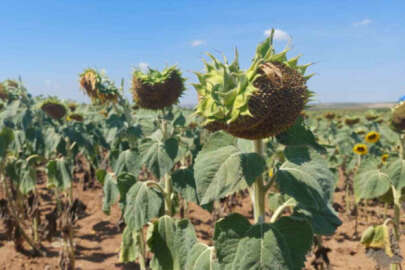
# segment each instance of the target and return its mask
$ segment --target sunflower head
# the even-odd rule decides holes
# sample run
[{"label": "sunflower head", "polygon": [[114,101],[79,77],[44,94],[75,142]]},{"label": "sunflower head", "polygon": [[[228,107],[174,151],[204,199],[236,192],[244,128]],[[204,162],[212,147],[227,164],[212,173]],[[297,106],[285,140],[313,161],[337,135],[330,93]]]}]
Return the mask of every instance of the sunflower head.
[{"label": "sunflower head", "polygon": [[194,84],[199,98],[195,113],[204,119],[203,125],[212,130],[222,129],[234,136],[247,139],[259,139],[277,135],[293,125],[305,107],[311,94],[306,85],[306,81],[311,77],[303,75],[309,65],[297,65],[299,57],[287,59],[288,48],[280,53],[276,53],[273,44],[274,30],[269,37],[257,47],[255,56],[248,70],[240,70],[237,50],[233,62],[229,64],[225,56],[223,63],[209,53],[212,63],[205,63],[205,72],[196,74],[200,83]]},{"label": "sunflower head", "polygon": [[79,82],[81,87],[88,96],[89,96],[93,103],[101,104],[112,103],[116,103],[119,97],[119,91],[111,80],[109,80],[107,76],[103,73],[98,72],[94,69],[88,68],[84,72],[80,74]]},{"label": "sunflower head", "polygon": [[353,152],[359,155],[364,155],[368,153],[368,149],[367,145],[363,144],[356,144],[353,148]]},{"label": "sunflower head", "polygon": [[363,135],[366,134],[366,130],[363,128],[357,128],[355,131],[355,133],[359,135]]},{"label": "sunflower head", "polygon": [[184,84],[185,79],[183,79],[180,71],[175,65],[164,69],[163,71],[154,70],[149,68],[146,73],[140,70],[134,70],[132,78],[132,92],[134,100],[139,107],[147,109],[157,110],[165,108],[177,103],[180,97],[185,89]]},{"label": "sunflower head", "polygon": [[396,131],[399,132],[403,132],[405,129],[405,101],[403,101],[401,102],[392,108],[391,123],[392,128]]},{"label": "sunflower head", "polygon": [[66,114],[67,113],[67,109],[64,104],[57,99],[55,98],[48,98],[42,102],[40,106],[41,110],[45,112],[48,116],[54,119],[59,119],[63,118]]},{"label": "sunflower head", "polygon": [[373,122],[379,118],[379,115],[374,113],[367,113],[365,117],[368,121]]},{"label": "sunflower head", "polygon": [[335,119],[336,115],[336,114],[332,112],[327,112],[329,113],[324,114],[325,119],[330,120],[331,120]]},{"label": "sunflower head", "polygon": [[380,134],[378,132],[372,131],[368,133],[367,133],[365,137],[365,141],[369,143],[374,143],[378,142],[380,138]]},{"label": "sunflower head", "polygon": [[381,157],[381,159],[382,163],[386,163],[389,157],[389,154],[385,153],[387,154],[383,154]]},{"label": "sunflower head", "polygon": [[346,125],[351,127],[352,126],[360,122],[360,119],[357,117],[346,117],[344,121]]}]

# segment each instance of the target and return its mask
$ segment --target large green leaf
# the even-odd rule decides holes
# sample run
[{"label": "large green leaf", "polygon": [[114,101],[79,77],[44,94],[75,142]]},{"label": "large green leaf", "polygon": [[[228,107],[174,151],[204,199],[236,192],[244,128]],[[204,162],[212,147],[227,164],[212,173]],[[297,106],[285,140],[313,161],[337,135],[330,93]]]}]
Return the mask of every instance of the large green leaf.
[{"label": "large green leaf", "polygon": [[403,190],[401,189],[405,187],[405,160],[404,160],[400,158],[394,161],[391,161],[390,165],[387,169],[386,172],[388,175],[390,179],[396,190]]},{"label": "large green leaf", "polygon": [[48,182],[48,186],[51,187],[55,187],[59,190],[64,190],[68,189],[71,185],[71,176],[69,171],[67,167],[68,165],[65,159],[62,158],[49,161],[47,165]]},{"label": "large green leaf", "polygon": [[194,172],[192,167],[188,167],[190,168],[176,170],[172,175],[172,181],[174,190],[180,194],[185,200],[199,204],[198,203],[198,199],[196,191],[196,186],[194,176]]},{"label": "large green leaf", "polygon": [[238,214],[232,214],[217,223],[215,229],[215,235],[214,239],[219,263],[222,270],[241,270],[246,269],[259,270],[290,269],[299,270],[304,266],[305,256],[311,247],[313,234],[310,224],[303,219],[291,217],[283,217],[275,223],[271,224],[260,223],[252,226],[244,217]]},{"label": "large green leaf", "polygon": [[331,200],[331,192],[333,189],[335,181],[335,175],[329,170],[327,162],[324,158],[315,151],[305,147],[287,147],[285,151],[286,160],[280,167],[275,177],[281,192],[287,194],[297,200],[297,202],[303,205],[320,210]]},{"label": "large green leaf", "polygon": [[214,247],[210,247],[202,243],[196,243],[190,251],[189,251],[186,264],[184,269],[191,270],[212,270],[216,269],[220,270],[218,265],[214,259],[215,251]]},{"label": "large green leaf", "polygon": [[278,135],[277,136],[277,140],[282,144],[292,146],[310,146],[317,150],[321,152],[326,152],[325,148],[318,144],[316,138],[312,132],[304,125],[304,121],[300,117],[294,125],[284,132]]},{"label": "large green leaf", "polygon": [[128,150],[123,151],[119,154],[118,158],[114,163],[113,169],[116,176],[126,172],[133,174],[135,176],[137,176],[139,172],[142,165],[142,161],[141,163],[140,158],[139,152],[138,154],[137,151],[130,149],[126,149]]},{"label": "large green leaf", "polygon": [[173,218],[168,216],[163,216],[158,221],[154,222],[152,234],[148,240],[148,244],[151,250],[154,254],[154,258],[152,262],[152,269],[173,270],[184,270],[187,260],[187,255],[197,241],[193,225],[187,220],[183,220],[177,221]]},{"label": "large green leaf", "polygon": [[263,157],[255,153],[243,153],[235,144],[235,140],[231,140],[222,133],[216,133],[210,139],[196,158],[194,169],[194,175],[196,183],[197,193],[201,204],[206,204],[224,197],[249,186],[254,182],[256,178],[264,172],[266,164]]},{"label": "large green leaf", "polygon": [[152,136],[144,141],[140,146],[141,164],[143,164],[153,173],[155,177],[159,179],[162,177],[172,169],[178,152],[178,142],[175,138],[171,138],[164,140],[160,130],[158,130],[157,133],[152,134]]},{"label": "large green leaf", "polygon": [[161,215],[163,207],[163,200],[162,195],[153,189],[147,186],[146,182],[138,182],[130,188],[127,194],[126,201],[126,206],[124,216],[125,221],[127,225],[132,229],[139,230],[148,222],[153,218],[158,217]]},{"label": "large green leaf", "polygon": [[354,192],[356,201],[360,201],[362,199],[370,199],[377,198],[383,195],[390,189],[391,185],[390,178],[388,174],[383,172],[375,166],[367,164],[363,167],[361,167],[359,171],[354,178]]}]

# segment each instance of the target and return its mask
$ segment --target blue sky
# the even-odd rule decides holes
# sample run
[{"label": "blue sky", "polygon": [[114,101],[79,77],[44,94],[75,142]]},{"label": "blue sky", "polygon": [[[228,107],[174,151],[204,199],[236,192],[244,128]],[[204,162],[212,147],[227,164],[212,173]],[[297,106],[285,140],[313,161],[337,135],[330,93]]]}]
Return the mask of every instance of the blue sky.
[{"label": "blue sky", "polygon": [[318,73],[308,82],[309,88],[317,93],[316,100],[320,102],[358,102],[392,101],[405,94],[405,1],[366,1],[356,0],[328,1],[324,0],[290,1],[207,1],[190,0],[162,1],[40,1],[16,1],[2,0],[1,4],[0,29],[0,80],[21,76],[29,91],[35,95],[52,95],[84,101],[88,101],[78,88],[78,74],[88,66],[106,70],[109,77],[118,82],[125,77],[126,88],[130,88],[130,79],[133,68],[146,65],[161,69],[167,65],[178,64],[187,79],[188,89],[182,100],[185,104],[196,103],[196,95],[191,83],[196,79],[193,72],[203,69],[202,59],[207,51],[219,56],[223,53],[232,60],[234,47],[239,49],[242,67],[248,66],[256,47],[265,37],[265,31],[273,27],[277,29],[277,48],[282,49],[290,38],[293,48],[288,56],[303,54],[301,62],[316,62],[308,71]]}]

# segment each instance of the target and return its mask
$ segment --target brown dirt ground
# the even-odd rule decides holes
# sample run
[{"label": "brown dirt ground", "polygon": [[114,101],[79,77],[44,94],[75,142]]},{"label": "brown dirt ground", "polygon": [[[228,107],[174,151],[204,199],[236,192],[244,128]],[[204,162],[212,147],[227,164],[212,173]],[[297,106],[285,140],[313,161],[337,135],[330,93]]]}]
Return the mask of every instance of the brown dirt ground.
[{"label": "brown dirt ground", "polygon": [[[114,206],[109,217],[102,212],[102,200],[103,196],[101,186],[96,186],[84,192],[79,184],[75,186],[74,196],[81,199],[87,206],[87,216],[76,223],[75,240],[77,249],[76,260],[76,269],[90,270],[103,269],[139,269],[135,263],[124,265],[118,263],[118,255],[121,239],[121,234],[117,226],[120,216],[119,206]],[[342,211],[338,211],[343,224],[332,237],[323,237],[324,246],[330,248],[329,258],[331,263],[330,269],[345,269],[349,270],[362,269],[375,269],[375,263],[365,255],[364,249],[359,242],[359,237],[354,236],[355,219]],[[4,228],[1,223],[0,228],[0,270],[20,269],[29,270],[45,269],[49,270],[58,269],[58,259],[60,241],[56,240],[51,243],[44,241],[44,245],[49,251],[49,255],[45,257],[32,257],[29,253],[23,254],[15,251],[13,242],[7,241]],[[196,229],[198,237],[203,241],[209,244],[213,231],[213,220],[229,213],[229,207],[220,207],[213,216],[196,205],[192,204],[189,207],[189,216]],[[367,209],[367,213],[361,210],[359,220],[358,231],[362,232],[368,225],[381,223],[383,210],[381,206],[369,206],[362,209]],[[242,203],[231,205],[232,211],[240,213],[251,218],[252,214],[249,199],[246,195],[241,194],[237,197],[243,197]],[[335,201],[339,205],[344,205],[343,196],[342,179],[338,184],[338,190],[335,194]],[[309,253],[305,269],[314,269],[310,263],[313,259],[313,255]],[[44,202],[40,208],[48,209],[52,206],[53,202]],[[405,236],[400,243],[401,250],[405,250]],[[41,188],[41,192],[46,192],[45,188]],[[389,214],[393,213],[391,208]]]}]

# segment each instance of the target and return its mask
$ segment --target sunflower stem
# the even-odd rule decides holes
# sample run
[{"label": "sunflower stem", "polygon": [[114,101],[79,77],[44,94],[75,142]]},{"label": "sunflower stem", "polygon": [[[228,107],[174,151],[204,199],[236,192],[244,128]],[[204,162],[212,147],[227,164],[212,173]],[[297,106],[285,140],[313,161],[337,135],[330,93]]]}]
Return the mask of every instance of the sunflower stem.
[{"label": "sunflower stem", "polygon": [[[265,221],[265,194],[266,194],[262,175],[260,175],[252,185],[250,189],[251,198],[253,203],[254,217],[255,222],[257,223],[261,223]],[[254,148],[256,153],[260,155],[263,155],[263,144],[262,140],[259,139],[254,141]]]}]

